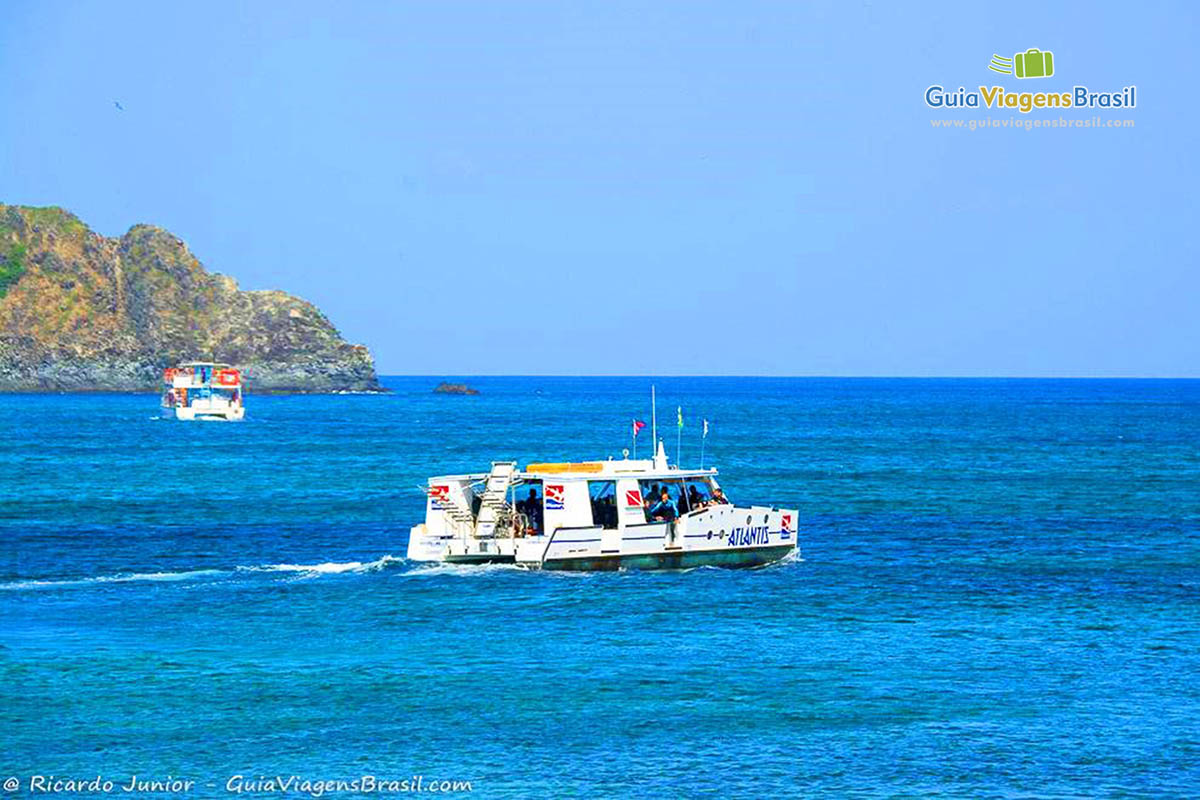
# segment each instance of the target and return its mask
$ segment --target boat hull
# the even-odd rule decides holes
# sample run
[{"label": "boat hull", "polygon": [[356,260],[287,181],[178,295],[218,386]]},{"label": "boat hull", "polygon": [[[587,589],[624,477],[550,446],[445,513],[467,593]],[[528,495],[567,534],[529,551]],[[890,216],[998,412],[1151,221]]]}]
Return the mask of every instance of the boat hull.
[{"label": "boat hull", "polygon": [[511,554],[507,555],[497,553],[491,554],[448,555],[441,559],[444,563],[467,565],[510,564],[515,563],[515,557]]},{"label": "boat hull", "polygon": [[244,417],[245,411],[243,407],[223,409],[199,409],[188,407],[167,407],[162,409],[162,417],[169,419],[175,419],[185,421],[241,421]]},{"label": "boat hull", "polygon": [[619,554],[548,559],[539,565],[527,565],[535,569],[569,571],[660,570],[687,569],[704,566],[728,568],[752,568],[779,561],[796,551],[795,546],[790,544],[757,548],[737,549],[672,551],[623,555]]},{"label": "boat hull", "polygon": [[671,521],[656,521],[606,528],[599,526],[560,528],[549,535],[521,540],[516,543],[516,564],[535,569],[580,571],[682,569],[704,566],[736,568],[760,566],[784,558],[797,551],[796,510],[783,510],[764,506],[736,507],[728,504],[702,508]]}]

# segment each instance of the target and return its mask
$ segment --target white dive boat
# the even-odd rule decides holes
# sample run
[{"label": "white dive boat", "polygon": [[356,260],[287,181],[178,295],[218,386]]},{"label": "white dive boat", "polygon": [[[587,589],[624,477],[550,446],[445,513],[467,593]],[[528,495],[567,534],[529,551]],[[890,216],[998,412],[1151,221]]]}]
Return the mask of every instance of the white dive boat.
[{"label": "white dive boat", "polygon": [[410,560],[461,563],[512,563],[532,569],[585,570],[684,568],[703,565],[754,566],[778,560],[797,551],[797,511],[761,506],[736,506],[727,501],[716,480],[716,469],[682,469],[668,465],[661,441],[654,459],[530,464],[521,471],[514,462],[494,462],[490,473],[432,477],[427,488],[426,521],[411,530],[407,554]]},{"label": "white dive boat", "polygon": [[240,371],[227,364],[208,362],[192,362],[164,370],[164,388],[162,398],[162,416],[185,420],[211,419],[216,420],[242,420],[245,412],[243,401],[243,383]]}]

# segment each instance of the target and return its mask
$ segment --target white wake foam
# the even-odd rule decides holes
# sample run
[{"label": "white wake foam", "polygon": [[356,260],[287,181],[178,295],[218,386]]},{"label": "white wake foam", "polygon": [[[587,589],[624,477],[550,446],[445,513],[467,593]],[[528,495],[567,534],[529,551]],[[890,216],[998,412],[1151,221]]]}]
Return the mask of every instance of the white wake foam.
[{"label": "white wake foam", "polygon": [[175,572],[121,573],[113,575],[71,579],[24,580],[5,583],[0,583],[0,589],[19,589],[49,587],[60,587],[81,586],[110,583],[147,582],[165,582],[184,581],[200,577],[231,574],[229,570],[211,569],[203,569]]},{"label": "white wake foam", "polygon": [[353,561],[347,562],[327,562],[316,564],[297,564],[285,563],[266,565],[254,567],[238,567],[238,571],[274,572],[296,573],[314,575],[352,573],[363,573],[376,571],[404,563],[404,559],[400,559],[390,555],[386,555],[374,561],[366,562]]},{"label": "white wake foam", "polygon": [[439,562],[424,562],[404,572],[402,577],[409,578],[416,578],[440,576],[452,576],[475,577],[497,572],[528,571],[523,568],[511,563],[505,564],[492,563],[486,564],[459,564]]},{"label": "white wake foam", "polygon": [[101,584],[114,584],[140,582],[176,582],[219,577],[229,577],[241,573],[284,573],[299,577],[311,577],[348,573],[369,573],[405,563],[406,560],[386,555],[374,561],[328,562],[317,564],[274,564],[254,566],[238,566],[232,569],[207,569],[129,573],[69,579],[30,579],[0,583],[0,590],[9,590],[80,587]]}]

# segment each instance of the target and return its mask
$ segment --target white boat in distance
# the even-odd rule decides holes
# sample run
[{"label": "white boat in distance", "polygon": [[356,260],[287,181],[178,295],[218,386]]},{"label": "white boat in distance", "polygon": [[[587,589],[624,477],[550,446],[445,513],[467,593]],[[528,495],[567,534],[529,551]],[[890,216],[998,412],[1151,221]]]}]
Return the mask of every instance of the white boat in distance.
[{"label": "white boat in distance", "polygon": [[188,362],[177,367],[164,370],[164,386],[161,405],[163,416],[183,420],[242,420],[245,413],[243,401],[243,383],[240,371],[227,364],[212,362]]},{"label": "white boat in distance", "polygon": [[553,570],[588,570],[684,568],[706,565],[745,567],[770,563],[796,552],[797,511],[761,506],[737,506],[729,502],[718,484],[715,469],[682,469],[668,465],[661,440],[654,459],[530,464],[519,470],[515,462],[494,462],[489,473],[434,477],[428,481],[425,523],[412,527],[407,553],[409,560],[457,563],[512,563],[529,568]]}]

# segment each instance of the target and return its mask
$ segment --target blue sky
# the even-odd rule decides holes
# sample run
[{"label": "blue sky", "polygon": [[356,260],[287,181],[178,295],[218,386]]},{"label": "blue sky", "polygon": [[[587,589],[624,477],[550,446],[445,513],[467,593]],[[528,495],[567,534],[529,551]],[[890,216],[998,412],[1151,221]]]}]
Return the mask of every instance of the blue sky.
[{"label": "blue sky", "polygon": [[[66,206],[103,234],[118,235],[137,222],[156,223],[182,236],[208,268],[234,276],[244,288],[282,288],[319,304],[350,340],[369,344],[383,373],[1200,376],[1200,279],[1196,235],[1198,9],[1194,4],[726,3],[289,3],[207,4],[9,2],[0,37],[0,202]],[[922,101],[927,85],[1000,85],[1015,91],[1138,88],[1138,108],[1102,116],[1134,119],[1136,128],[1116,130],[933,130],[934,117],[1017,118],[1013,111],[936,113]],[[997,76],[985,69],[992,54],[1009,55],[1032,47],[1054,51],[1056,77],[1039,81]]]}]

